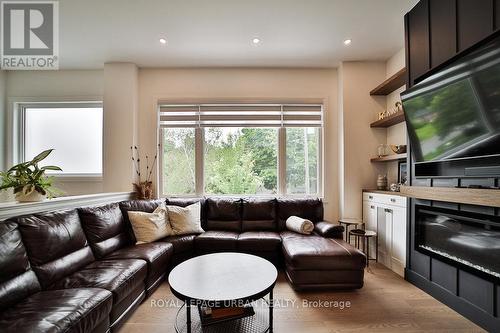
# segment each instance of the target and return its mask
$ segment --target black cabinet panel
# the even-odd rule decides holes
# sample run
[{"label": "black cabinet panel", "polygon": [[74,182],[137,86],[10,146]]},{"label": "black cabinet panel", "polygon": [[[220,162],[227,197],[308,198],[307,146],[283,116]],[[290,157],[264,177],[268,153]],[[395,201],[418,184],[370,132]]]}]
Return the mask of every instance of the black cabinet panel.
[{"label": "black cabinet panel", "polygon": [[493,207],[489,207],[473,205],[461,204],[460,207],[460,211],[484,214],[495,216],[495,208]]},{"label": "black cabinet panel", "polygon": [[461,179],[460,184],[462,187],[475,186],[494,187],[495,185],[495,178],[465,178]]},{"label": "black cabinet panel", "polygon": [[494,284],[491,282],[480,278],[465,271],[459,270],[458,289],[458,295],[488,313],[492,315],[494,314]]},{"label": "black cabinet panel", "polygon": [[412,250],[411,255],[411,270],[424,277],[427,279],[430,279],[430,257],[419,252]]},{"label": "black cabinet panel", "polygon": [[457,293],[457,276],[458,272],[457,268],[442,262],[436,259],[431,259],[432,270],[432,274],[431,281],[432,281],[456,295]]},{"label": "black cabinet panel", "polygon": [[407,34],[409,50],[409,59],[411,64],[409,71],[410,85],[413,85],[416,78],[428,71],[430,67],[430,63],[429,22],[429,0],[421,0],[408,14],[408,24],[409,34]]},{"label": "black cabinet panel", "polygon": [[[495,29],[500,31],[500,0],[422,0],[405,16],[406,56],[408,83],[411,87],[419,77],[425,77],[430,68],[435,68],[449,60],[459,52],[475,44],[491,34]],[[428,292],[438,299],[446,293],[446,303],[473,321],[487,329],[497,332],[500,318],[500,285],[464,270],[450,262],[444,262],[415,250],[415,203],[453,209],[458,211],[479,213],[500,216],[500,208],[410,199],[409,204],[409,232],[407,266],[408,279],[414,283],[428,286]],[[490,178],[444,178],[424,179],[415,177],[415,161],[410,157],[409,167],[412,186],[443,187],[482,185],[480,186],[500,186],[500,179]]]},{"label": "black cabinet panel", "polygon": [[496,299],[497,299],[496,316],[499,317],[500,317],[500,306],[499,308],[498,303],[500,299],[500,286],[497,285],[496,288],[496,296],[497,294]]},{"label": "black cabinet panel", "polygon": [[431,63],[431,68],[441,64],[456,54],[457,48],[456,42],[457,38],[456,23],[456,0],[445,0],[433,1],[431,0],[429,4],[430,21]]},{"label": "black cabinet panel", "polygon": [[493,0],[457,0],[458,43],[458,49],[461,51],[471,46],[491,34],[493,30]]},{"label": "black cabinet panel", "polygon": [[435,178],[437,179],[433,179],[432,184],[433,187],[457,187],[458,185],[458,179],[456,178]]},{"label": "black cabinet panel", "polygon": [[500,29],[500,0],[495,0],[495,4],[494,2],[495,8],[494,14],[495,16],[495,28],[496,30]]}]

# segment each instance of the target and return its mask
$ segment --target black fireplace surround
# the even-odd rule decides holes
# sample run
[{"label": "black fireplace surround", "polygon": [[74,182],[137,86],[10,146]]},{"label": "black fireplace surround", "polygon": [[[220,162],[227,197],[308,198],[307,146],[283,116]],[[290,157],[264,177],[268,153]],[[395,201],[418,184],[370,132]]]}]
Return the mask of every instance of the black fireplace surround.
[{"label": "black fireplace surround", "polygon": [[415,244],[416,250],[432,257],[458,265],[463,269],[487,279],[496,281],[500,280],[500,217],[425,206],[416,205],[416,221]]}]

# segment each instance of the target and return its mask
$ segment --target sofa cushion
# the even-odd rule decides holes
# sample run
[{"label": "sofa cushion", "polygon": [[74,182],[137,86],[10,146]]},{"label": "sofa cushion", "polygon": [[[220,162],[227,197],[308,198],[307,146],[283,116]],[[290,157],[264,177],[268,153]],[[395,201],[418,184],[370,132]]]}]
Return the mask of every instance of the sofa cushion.
[{"label": "sofa cushion", "polygon": [[17,218],[17,222],[33,268],[43,288],[45,288],[59,280],[77,271],[95,260],[91,249],[88,244],[87,240],[80,222],[79,216],[76,209],[36,214]]},{"label": "sofa cushion", "polygon": [[239,235],[238,240],[238,250],[245,252],[272,252],[274,251],[279,252],[281,247],[281,239],[279,234],[275,232],[265,231],[249,231],[243,233]]},{"label": "sofa cushion", "polygon": [[197,236],[197,234],[192,234],[190,235],[177,235],[166,237],[162,239],[159,240],[159,242],[165,242],[169,243],[173,245],[173,253],[176,254],[187,252],[194,251],[195,247],[195,239]]},{"label": "sofa cushion", "polygon": [[168,216],[172,229],[173,236],[174,235],[199,234],[205,231],[201,228],[201,204],[198,202],[193,204],[186,207],[167,205]]},{"label": "sofa cushion", "polygon": [[173,252],[173,245],[168,243],[156,242],[152,243],[139,244],[117,250],[104,258],[105,260],[116,259],[141,259],[146,261],[148,270],[146,282],[146,288],[147,288],[154,284],[160,277],[166,273],[171,256]]},{"label": "sofa cushion", "polygon": [[130,233],[123,216],[118,203],[104,205],[106,206],[79,208],[78,210],[82,224],[84,230],[90,245],[94,253],[97,258],[102,258],[110,253],[133,243],[130,237]]},{"label": "sofa cushion", "polygon": [[130,221],[128,215],[128,211],[139,211],[151,213],[160,205],[165,203],[165,199],[156,199],[154,200],[131,200],[120,202],[119,206],[122,212],[124,220],[126,223],[132,243],[136,243],[136,239],[132,229]]},{"label": "sofa cushion", "polygon": [[152,213],[137,211],[128,211],[128,217],[132,227],[136,241],[139,243],[150,243],[167,236],[173,235],[172,227],[169,218],[166,206],[162,203]]},{"label": "sofa cushion", "polygon": [[286,199],[281,198],[277,200],[278,220],[280,230],[284,230],[286,225],[286,220],[291,216],[297,216],[302,218],[307,219],[315,223],[323,220],[323,204],[321,200],[313,198],[308,198]]},{"label": "sofa cushion", "polygon": [[22,241],[20,232],[16,223],[15,222],[0,222],[0,309],[13,305],[28,296],[35,293],[41,289],[39,282],[35,274],[31,269],[26,250]]},{"label": "sofa cushion", "polygon": [[42,332],[48,332],[52,333],[61,332],[91,332],[101,323],[108,320],[112,305],[112,294],[108,291],[102,289],[92,288],[85,289],[72,289],[48,291],[39,292],[27,298],[10,308],[0,314],[0,326],[3,332],[15,332],[19,333]]},{"label": "sofa cushion", "polygon": [[206,202],[206,216],[207,218],[205,230],[210,230],[233,231],[239,232],[241,229],[241,199],[227,198],[209,198]]},{"label": "sofa cushion", "polygon": [[143,284],[147,274],[147,266],[145,260],[129,259],[122,259],[118,260],[106,260],[96,261],[88,265],[77,272],[65,278],[50,286],[51,290],[74,288],[101,288],[113,292],[113,304],[117,304],[127,296],[134,289],[139,285]]},{"label": "sofa cushion", "polygon": [[309,236],[304,235],[297,237],[288,237],[283,239],[283,250],[286,264],[292,269],[297,270],[363,270],[366,264],[366,258],[363,253],[342,240],[337,239],[325,238],[318,236]]},{"label": "sofa cushion", "polygon": [[341,239],[343,238],[344,228],[343,226],[337,224],[333,224],[325,221],[319,221],[321,222],[317,222],[314,226],[314,232],[319,235],[323,237],[330,238],[337,238]]},{"label": "sofa cushion", "polygon": [[236,251],[237,247],[238,233],[230,231],[208,231],[200,235],[195,238],[195,244],[196,250],[204,253],[207,252],[232,251]]},{"label": "sofa cushion", "polygon": [[277,230],[276,199],[250,198],[246,198],[242,200],[242,231],[250,231],[267,230],[272,231]]},{"label": "sofa cushion", "polygon": [[282,241],[287,238],[302,237],[305,235],[299,234],[298,233],[288,230],[284,230],[279,233],[280,237],[282,240]]},{"label": "sofa cushion", "polygon": [[199,197],[195,198],[167,198],[166,200],[166,204],[172,206],[186,207],[198,202],[200,202],[201,206],[200,216],[201,220],[201,226],[205,231],[206,223],[206,202],[205,198]]}]

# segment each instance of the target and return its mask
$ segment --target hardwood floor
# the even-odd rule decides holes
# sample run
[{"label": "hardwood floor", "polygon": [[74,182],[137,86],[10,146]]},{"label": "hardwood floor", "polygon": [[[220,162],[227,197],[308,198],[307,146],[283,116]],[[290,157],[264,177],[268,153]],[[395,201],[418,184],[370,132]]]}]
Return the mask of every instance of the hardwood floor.
[{"label": "hardwood floor", "polygon": [[[381,265],[370,263],[370,270],[365,273],[365,285],[361,290],[353,291],[323,292],[295,292],[286,281],[283,273],[280,274],[273,296],[284,306],[275,309],[275,332],[297,333],[378,332],[484,332],[482,329]],[[165,282],[152,296],[143,303],[120,329],[119,333],[157,333],[174,332],[173,325],[178,303]],[[344,301],[344,308],[336,307],[326,307],[316,308],[303,306],[303,301],[320,301]],[[285,307],[284,305],[293,303],[295,307]],[[349,300],[351,307],[346,307]],[[336,305],[332,302],[328,304]]]}]

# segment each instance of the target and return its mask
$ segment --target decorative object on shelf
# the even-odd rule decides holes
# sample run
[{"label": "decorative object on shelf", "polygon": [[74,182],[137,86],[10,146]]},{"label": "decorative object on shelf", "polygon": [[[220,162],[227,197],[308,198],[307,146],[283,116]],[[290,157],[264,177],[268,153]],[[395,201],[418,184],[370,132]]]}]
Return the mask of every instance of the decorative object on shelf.
[{"label": "decorative object on shelf", "polygon": [[394,106],[392,110],[391,109],[391,114],[395,114],[399,112],[403,112],[402,105],[401,101],[397,101]]},{"label": "decorative object on shelf", "polygon": [[392,145],[391,143],[390,147],[392,151],[396,154],[402,154],[407,152],[407,145]]},{"label": "decorative object on shelf", "polygon": [[60,167],[51,165],[39,167],[38,163],[48,157],[53,150],[53,148],[42,152],[29,161],[15,165],[5,172],[0,172],[0,190],[4,190],[12,188],[16,199],[19,202],[37,202],[42,201],[46,198],[52,198],[63,193],[61,191],[53,187],[53,182],[54,178],[45,175],[46,170],[59,171],[63,171]]},{"label": "decorative object on shelf", "polygon": [[380,144],[377,149],[377,155],[379,158],[388,155],[388,148],[386,144]]},{"label": "decorative object on shelf", "polygon": [[378,119],[376,120],[382,120],[389,117],[399,113],[400,112],[402,112],[402,104],[399,100],[398,102],[396,102],[393,108],[385,111],[381,112],[378,113]]},{"label": "decorative object on shelf", "polygon": [[394,183],[390,185],[390,191],[395,192],[399,192],[400,190],[400,185],[395,183]]},{"label": "decorative object on shelf", "polygon": [[160,145],[158,145],[157,150],[150,166],[150,159],[148,155],[145,156],[146,160],[146,179],[142,181],[141,166],[141,161],[139,148],[136,146],[130,147],[131,151],[131,156],[132,160],[138,180],[137,182],[132,184],[134,191],[138,200],[144,200],[153,199],[154,196],[153,183],[151,179],[154,168],[156,164],[159,149]]},{"label": "decorative object on shelf", "polygon": [[400,161],[398,164],[398,183],[402,185],[407,185],[407,179],[408,181],[407,172],[407,162]]},{"label": "decorative object on shelf", "polygon": [[386,190],[388,185],[387,176],[385,175],[378,175],[377,184],[377,189],[380,190]]}]

